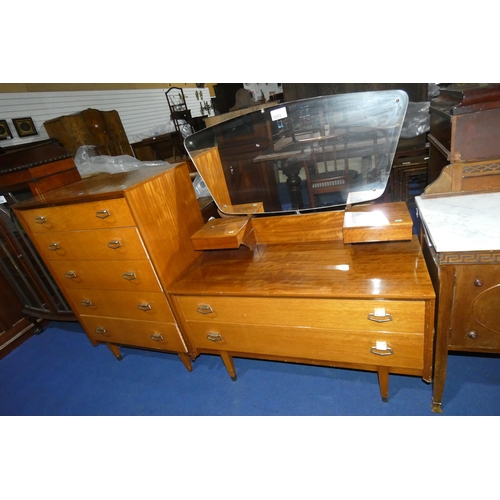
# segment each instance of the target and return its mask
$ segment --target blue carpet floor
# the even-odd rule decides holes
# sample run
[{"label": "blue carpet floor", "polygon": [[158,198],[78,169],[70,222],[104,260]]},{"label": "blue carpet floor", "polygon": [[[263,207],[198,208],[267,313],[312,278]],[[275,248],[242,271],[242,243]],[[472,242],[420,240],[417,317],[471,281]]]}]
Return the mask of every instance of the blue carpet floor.
[{"label": "blue carpet floor", "polygon": [[385,404],[380,398],[377,375],[371,372],[235,358],[238,380],[232,381],[218,356],[206,355],[199,356],[193,363],[193,372],[188,372],[176,355],[126,348],[122,348],[123,360],[119,362],[104,345],[93,347],[77,323],[53,322],[39,335],[34,336],[0,361],[0,415],[9,416],[300,416],[430,416],[435,417],[500,415],[500,357],[450,355],[442,416],[431,412],[431,386],[417,377],[391,375],[389,381],[389,401]]},{"label": "blue carpet floor", "polygon": [[[368,498],[378,494],[388,500],[421,499],[428,495],[495,498],[497,470],[496,460],[480,459],[498,447],[497,419],[478,415],[500,415],[500,358],[450,355],[443,415],[431,413],[431,386],[416,377],[390,375],[389,403],[381,402],[376,373],[236,358],[238,381],[232,382],[218,356],[199,356],[190,374],[175,355],[123,348],[123,360],[118,362],[105,346],[92,347],[78,324],[53,322],[45,331],[30,339],[0,361],[0,401],[2,492],[9,500],[36,498],[46,492],[52,500],[121,498],[126,499],[205,498],[263,500],[327,497]],[[458,422],[446,415],[477,415]]]}]

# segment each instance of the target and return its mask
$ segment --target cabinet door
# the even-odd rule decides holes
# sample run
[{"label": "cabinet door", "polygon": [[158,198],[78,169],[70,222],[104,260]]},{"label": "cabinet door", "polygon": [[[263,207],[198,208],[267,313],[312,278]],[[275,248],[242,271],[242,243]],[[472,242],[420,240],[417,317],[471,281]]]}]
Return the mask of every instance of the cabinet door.
[{"label": "cabinet door", "polygon": [[457,266],[455,289],[455,297],[452,317],[450,339],[450,347],[460,347],[470,349],[500,349],[500,265],[486,265],[465,265]]}]

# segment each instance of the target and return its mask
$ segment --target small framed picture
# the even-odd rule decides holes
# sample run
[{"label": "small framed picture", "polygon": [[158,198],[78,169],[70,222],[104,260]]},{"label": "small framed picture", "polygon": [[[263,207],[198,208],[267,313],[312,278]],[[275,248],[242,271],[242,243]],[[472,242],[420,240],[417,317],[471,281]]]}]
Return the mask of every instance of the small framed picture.
[{"label": "small framed picture", "polygon": [[7,122],[6,120],[0,120],[0,140],[9,139],[13,139],[13,137]]},{"label": "small framed picture", "polygon": [[25,137],[34,135],[38,135],[38,133],[32,119],[28,117],[24,118],[16,118],[12,119],[13,122],[19,137]]}]

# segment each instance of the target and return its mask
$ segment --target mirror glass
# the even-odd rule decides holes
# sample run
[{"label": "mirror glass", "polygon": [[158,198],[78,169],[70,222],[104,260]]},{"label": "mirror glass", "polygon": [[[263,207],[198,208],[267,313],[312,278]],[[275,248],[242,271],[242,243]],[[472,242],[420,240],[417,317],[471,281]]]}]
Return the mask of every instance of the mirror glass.
[{"label": "mirror glass", "polygon": [[226,214],[301,212],[337,207],[374,200],[381,196],[386,188],[408,103],[408,96],[402,89],[334,95],[281,103],[232,118],[195,133],[185,139],[185,146],[192,160],[220,210]]}]

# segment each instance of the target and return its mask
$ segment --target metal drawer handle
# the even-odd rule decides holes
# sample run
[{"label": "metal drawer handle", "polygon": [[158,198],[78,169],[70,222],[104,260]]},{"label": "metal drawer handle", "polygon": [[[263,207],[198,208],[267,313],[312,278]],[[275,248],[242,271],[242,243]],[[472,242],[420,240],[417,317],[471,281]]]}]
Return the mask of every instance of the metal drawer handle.
[{"label": "metal drawer handle", "polygon": [[97,211],[95,215],[98,218],[102,219],[106,218],[110,216],[110,214],[108,210],[104,209],[104,210]]},{"label": "metal drawer handle", "polygon": [[81,301],[81,305],[85,307],[91,307],[93,304],[91,300],[85,299]]},{"label": "metal drawer handle", "polygon": [[138,308],[142,311],[147,311],[152,309],[151,305],[148,303],[142,303],[138,305]]},{"label": "metal drawer handle", "polygon": [[200,304],[199,306],[198,304],[197,312],[201,314],[208,314],[213,313],[213,310],[211,306],[207,304]]},{"label": "metal drawer handle", "polygon": [[104,327],[100,326],[98,327],[96,327],[95,330],[96,333],[103,334],[107,333],[106,329]]},{"label": "metal drawer handle", "polygon": [[47,222],[46,217],[44,216],[39,216],[35,217],[35,223],[39,224],[43,224]]},{"label": "metal drawer handle", "polygon": [[207,339],[213,342],[215,342],[222,341],[223,339],[221,335],[217,332],[209,332],[211,333],[207,334]]},{"label": "metal drawer handle", "polygon": [[113,240],[109,242],[107,246],[112,249],[117,249],[121,247],[122,245],[120,241],[121,240]]},{"label": "metal drawer handle", "polygon": [[151,335],[150,338],[155,341],[162,341],[164,339],[162,335],[159,333],[155,333]]},{"label": "metal drawer handle", "polygon": [[59,249],[60,247],[58,243],[54,242],[53,242],[48,245],[48,249],[51,251],[55,251]]},{"label": "metal drawer handle", "polygon": [[135,273],[133,272],[127,272],[122,275],[123,279],[128,280],[128,281],[135,280],[137,278]]},{"label": "metal drawer handle", "polygon": [[77,276],[75,272],[73,271],[69,271],[65,273],[65,277],[69,279],[75,279]]},{"label": "metal drawer handle", "polygon": [[370,353],[381,356],[386,356],[393,355],[393,350],[389,347],[386,348],[386,350],[380,350],[375,346],[374,346],[370,349]]},{"label": "metal drawer handle", "polygon": [[367,318],[368,320],[380,323],[389,322],[393,320],[391,314],[387,313],[386,312],[385,316],[379,316],[374,314],[376,313],[369,313]]}]

